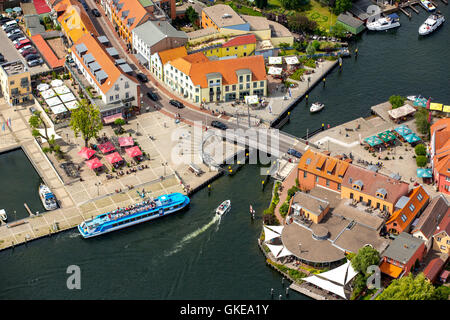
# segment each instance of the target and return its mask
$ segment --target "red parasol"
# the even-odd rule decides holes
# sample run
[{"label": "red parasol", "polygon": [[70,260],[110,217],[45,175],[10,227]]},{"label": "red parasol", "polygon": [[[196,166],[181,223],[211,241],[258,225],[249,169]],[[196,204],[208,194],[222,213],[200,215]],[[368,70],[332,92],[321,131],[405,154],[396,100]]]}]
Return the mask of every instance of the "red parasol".
[{"label": "red parasol", "polygon": [[134,146],[134,141],[132,137],[119,137],[118,140],[120,147]]},{"label": "red parasol", "polygon": [[122,161],[123,159],[119,154],[118,152],[114,152],[114,153],[107,155],[104,157],[112,164],[113,164],[117,162]]},{"label": "red parasol", "polygon": [[78,152],[79,153],[77,154],[86,159],[90,159],[96,152],[90,148],[84,147]]},{"label": "red parasol", "polygon": [[88,161],[86,161],[87,166],[91,169],[95,169],[100,167],[103,166],[103,165],[98,158],[94,157],[94,158]]},{"label": "red parasol", "polygon": [[130,156],[132,158],[142,155],[142,153],[138,146],[136,146],[134,147],[128,148],[125,150],[128,156]]},{"label": "red parasol", "polygon": [[111,143],[113,142],[108,141],[107,142],[102,144],[98,146],[102,153],[104,153],[104,154],[112,151],[116,149],[115,148],[113,144]]}]

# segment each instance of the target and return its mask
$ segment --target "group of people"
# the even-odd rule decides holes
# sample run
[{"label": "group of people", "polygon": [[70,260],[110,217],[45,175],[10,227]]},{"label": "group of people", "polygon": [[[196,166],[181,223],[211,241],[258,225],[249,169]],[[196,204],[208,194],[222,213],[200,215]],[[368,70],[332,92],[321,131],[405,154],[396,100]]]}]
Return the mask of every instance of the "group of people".
[{"label": "group of people", "polygon": [[156,207],[156,203],[153,199],[151,200],[147,200],[137,204],[131,205],[127,207],[123,208],[118,208],[112,212],[108,213],[108,218],[111,220],[115,220],[124,216],[133,215],[133,214],[142,212],[147,211]]}]

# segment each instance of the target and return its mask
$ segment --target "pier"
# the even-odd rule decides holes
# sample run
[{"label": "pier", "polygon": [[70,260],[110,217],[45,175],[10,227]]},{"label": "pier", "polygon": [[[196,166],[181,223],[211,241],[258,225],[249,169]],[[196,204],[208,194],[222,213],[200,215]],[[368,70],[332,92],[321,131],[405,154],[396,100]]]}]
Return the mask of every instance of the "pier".
[{"label": "pier", "polygon": [[28,213],[29,213],[30,217],[34,216],[34,215],[26,203],[24,203],[24,206]]}]

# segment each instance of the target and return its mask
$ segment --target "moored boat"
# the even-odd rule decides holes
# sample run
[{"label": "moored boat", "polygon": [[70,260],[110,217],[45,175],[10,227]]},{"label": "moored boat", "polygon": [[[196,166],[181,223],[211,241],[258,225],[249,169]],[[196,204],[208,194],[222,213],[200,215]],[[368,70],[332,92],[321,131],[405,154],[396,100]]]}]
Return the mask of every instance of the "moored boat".
[{"label": "moored boat", "polygon": [[427,11],[432,12],[437,9],[436,8],[429,0],[420,0],[420,3]]},{"label": "moored boat", "polygon": [[7,215],[5,210],[4,209],[0,209],[0,219],[5,222],[7,221]]},{"label": "moored boat", "polygon": [[393,13],[385,17],[380,18],[377,20],[370,23],[367,23],[366,27],[370,30],[377,31],[382,31],[398,27],[400,26],[399,17],[397,14]]},{"label": "moored boat", "polygon": [[222,202],[216,210],[216,214],[220,215],[221,216],[228,212],[231,208],[231,201],[229,200],[224,200],[226,201]]},{"label": "moored boat", "polygon": [[408,100],[413,102],[417,99],[423,98],[422,95],[418,94],[420,95],[413,95],[407,96],[407,98]]},{"label": "moored boat", "polygon": [[163,195],[153,199],[144,201],[125,208],[119,208],[110,212],[104,213],[93,218],[94,219],[87,220],[78,225],[78,229],[80,233],[85,239],[128,227],[137,224],[174,213],[183,209],[189,205],[190,201],[190,198],[180,193],[171,193],[173,194]]},{"label": "moored boat", "polygon": [[423,36],[431,33],[436,30],[439,26],[443,24],[445,20],[445,16],[438,14],[431,14],[426,20],[419,28],[418,33]]},{"label": "moored boat", "polygon": [[312,113],[317,112],[323,109],[326,106],[322,103],[316,102],[312,104],[310,108],[310,112]]},{"label": "moored boat", "polygon": [[58,208],[58,205],[55,196],[47,186],[43,184],[42,183],[39,187],[39,195],[45,209],[51,211],[49,210],[54,210]]}]

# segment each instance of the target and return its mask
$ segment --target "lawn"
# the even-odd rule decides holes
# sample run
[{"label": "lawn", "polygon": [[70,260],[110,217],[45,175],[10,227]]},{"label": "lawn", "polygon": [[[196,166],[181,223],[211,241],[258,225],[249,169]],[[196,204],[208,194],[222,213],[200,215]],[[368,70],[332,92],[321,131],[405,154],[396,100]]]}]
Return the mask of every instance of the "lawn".
[{"label": "lawn", "polygon": [[236,4],[231,1],[224,3],[228,5],[232,8],[232,9],[238,13],[243,15],[258,16],[263,16],[263,14],[261,12],[254,10],[251,8],[241,5],[241,8],[237,8]]}]

